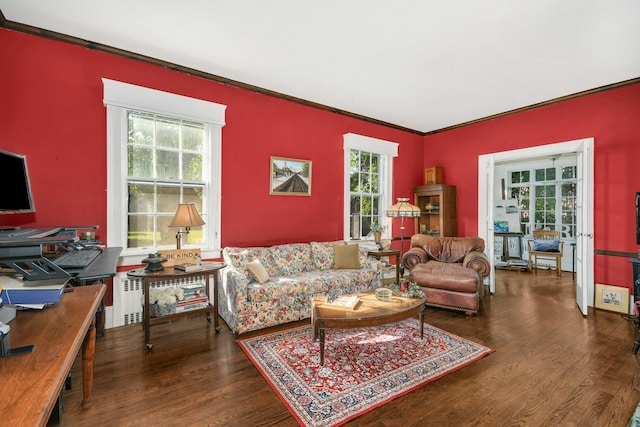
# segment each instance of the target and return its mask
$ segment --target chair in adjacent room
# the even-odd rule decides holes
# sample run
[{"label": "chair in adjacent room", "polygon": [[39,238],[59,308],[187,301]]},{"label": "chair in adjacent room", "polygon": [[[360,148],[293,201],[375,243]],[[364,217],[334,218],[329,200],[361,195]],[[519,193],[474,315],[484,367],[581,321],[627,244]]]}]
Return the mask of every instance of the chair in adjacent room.
[{"label": "chair in adjacent room", "polygon": [[555,260],[555,268],[558,276],[561,276],[562,270],[561,262],[563,254],[563,247],[564,243],[560,239],[561,236],[560,231],[550,230],[533,230],[533,240],[528,240],[528,250],[529,256],[528,267],[531,272],[533,267],[537,273],[538,259],[551,260]]}]

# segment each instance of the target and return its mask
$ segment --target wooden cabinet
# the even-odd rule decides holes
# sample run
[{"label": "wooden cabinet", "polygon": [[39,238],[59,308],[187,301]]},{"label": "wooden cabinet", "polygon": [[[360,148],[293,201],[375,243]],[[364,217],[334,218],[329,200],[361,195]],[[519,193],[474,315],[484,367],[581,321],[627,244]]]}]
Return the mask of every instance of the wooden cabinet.
[{"label": "wooden cabinet", "polygon": [[448,237],[454,237],[457,235],[456,212],[456,186],[437,184],[431,185],[419,186],[414,188],[414,204],[421,209],[421,215],[415,223],[415,234],[419,233],[437,236]]}]

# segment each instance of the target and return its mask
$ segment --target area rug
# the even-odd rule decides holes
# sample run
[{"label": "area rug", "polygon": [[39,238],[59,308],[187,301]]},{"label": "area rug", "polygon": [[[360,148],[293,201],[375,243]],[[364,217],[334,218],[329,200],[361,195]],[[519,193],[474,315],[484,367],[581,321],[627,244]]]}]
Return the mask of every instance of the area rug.
[{"label": "area rug", "polygon": [[415,318],[405,321],[373,328],[344,329],[328,330],[326,334],[324,366],[320,366],[319,343],[312,340],[311,325],[303,326],[246,339],[239,339],[238,343],[300,424],[304,426],[338,426],[419,387],[469,364],[493,352],[493,350],[424,323],[424,339],[420,338],[419,323]]}]

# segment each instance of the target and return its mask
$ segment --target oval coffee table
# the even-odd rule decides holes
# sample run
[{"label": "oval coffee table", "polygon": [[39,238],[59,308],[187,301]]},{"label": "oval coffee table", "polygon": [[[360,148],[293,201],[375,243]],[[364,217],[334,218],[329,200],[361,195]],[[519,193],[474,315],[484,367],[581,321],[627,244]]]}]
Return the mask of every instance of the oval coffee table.
[{"label": "oval coffee table", "polygon": [[324,352],[326,329],[333,329],[371,327],[400,321],[418,314],[420,322],[420,336],[423,337],[423,314],[425,306],[425,298],[406,298],[393,295],[392,300],[387,302],[376,299],[375,292],[357,293],[359,301],[354,309],[327,304],[327,297],[316,297],[312,298],[311,322],[314,340],[320,339],[320,364],[324,365]]}]

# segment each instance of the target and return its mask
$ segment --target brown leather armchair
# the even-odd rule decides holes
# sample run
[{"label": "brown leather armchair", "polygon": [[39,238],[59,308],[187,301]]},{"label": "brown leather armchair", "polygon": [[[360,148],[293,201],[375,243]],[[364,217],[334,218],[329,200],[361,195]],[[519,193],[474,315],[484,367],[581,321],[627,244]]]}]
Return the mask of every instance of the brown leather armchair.
[{"label": "brown leather armchair", "polygon": [[484,252],[484,239],[477,237],[436,237],[427,235],[417,234],[411,237],[411,248],[403,256],[403,266],[411,272],[412,280],[419,286],[425,294],[427,305],[449,308],[464,311],[468,313],[477,313],[479,309],[480,299],[484,292],[483,278],[488,276],[490,272],[490,263]]}]

